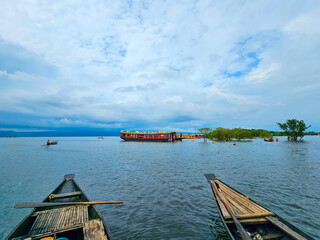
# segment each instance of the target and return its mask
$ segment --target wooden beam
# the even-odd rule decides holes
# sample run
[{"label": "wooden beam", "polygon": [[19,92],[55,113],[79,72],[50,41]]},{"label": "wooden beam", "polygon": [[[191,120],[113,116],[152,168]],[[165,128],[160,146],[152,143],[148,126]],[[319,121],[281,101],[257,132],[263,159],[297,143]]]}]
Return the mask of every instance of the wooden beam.
[{"label": "wooden beam", "polygon": [[50,199],[54,199],[65,198],[77,196],[82,195],[82,192],[78,191],[74,192],[72,192],[60,194],[54,194],[50,195]]},{"label": "wooden beam", "polygon": [[273,217],[266,217],[270,222],[279,228],[290,236],[297,240],[307,240],[307,239],[296,232],[290,228],[285,224],[278,219],[279,218]]},{"label": "wooden beam", "polygon": [[253,218],[257,218],[269,216],[274,216],[276,215],[272,212],[267,212],[267,213],[251,214],[240,215],[236,215],[236,218],[240,219]]},{"label": "wooden beam", "polygon": [[226,192],[226,194],[231,194],[229,195],[233,196],[243,203],[245,204],[249,204],[246,206],[252,208],[256,209],[253,211],[258,212],[268,212],[268,210],[250,200],[249,197],[245,197],[243,194],[239,193],[227,186],[223,183],[218,180],[215,180],[219,185],[221,189],[221,190]]},{"label": "wooden beam", "polygon": [[[239,222],[242,224],[246,224],[244,225],[251,224],[259,224],[268,222],[269,221],[265,218],[252,218],[250,219],[239,219]],[[226,222],[227,224],[234,223],[233,220],[226,220]]]},{"label": "wooden beam", "polygon": [[61,206],[80,205],[87,205],[106,204],[120,204],[125,203],[122,201],[99,201],[95,202],[48,202],[43,202],[39,203],[31,202],[26,202],[18,203],[13,207],[16,208],[29,208],[46,207]]}]

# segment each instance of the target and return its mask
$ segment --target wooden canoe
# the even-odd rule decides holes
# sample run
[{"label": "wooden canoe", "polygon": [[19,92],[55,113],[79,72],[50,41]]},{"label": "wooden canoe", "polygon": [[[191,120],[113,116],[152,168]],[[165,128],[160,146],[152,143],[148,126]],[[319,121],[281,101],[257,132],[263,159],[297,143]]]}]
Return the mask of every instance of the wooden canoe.
[{"label": "wooden canoe", "polygon": [[[216,178],[215,174],[204,174],[210,184],[217,209],[223,224],[231,240],[239,240],[243,239],[240,235],[235,223],[232,218],[231,214],[229,213],[228,208],[244,228],[251,238],[255,240],[314,240],[314,239],[280,217],[274,213],[263,207],[247,197]],[[223,202],[227,204],[227,209],[225,206]]]},{"label": "wooden canoe", "polygon": [[54,145],[58,144],[58,141],[53,141],[55,142],[47,142],[47,145]]},{"label": "wooden canoe", "polygon": [[274,140],[273,138],[264,138],[264,141],[271,142],[275,141]]},{"label": "wooden canoe", "polygon": [[[101,214],[94,205],[75,205],[70,206],[64,206],[46,207],[34,208],[12,231],[4,240],[22,240],[27,239],[38,240],[49,237],[60,238],[65,238],[69,240],[96,240],[111,240],[112,238],[110,231]],[[92,202],[89,198],[79,186],[74,179],[75,174],[69,174],[64,176],[63,182],[57,186],[48,196],[44,198],[43,203],[54,202]]]}]

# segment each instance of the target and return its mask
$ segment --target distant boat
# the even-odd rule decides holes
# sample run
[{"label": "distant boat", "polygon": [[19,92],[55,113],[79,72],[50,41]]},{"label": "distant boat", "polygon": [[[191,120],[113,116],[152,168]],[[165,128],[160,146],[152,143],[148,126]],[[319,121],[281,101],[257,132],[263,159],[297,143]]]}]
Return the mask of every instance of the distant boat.
[{"label": "distant boat", "polygon": [[181,134],[181,138],[184,139],[199,139],[203,137],[203,135],[197,134]]},{"label": "distant boat", "polygon": [[99,139],[105,139],[101,136],[99,137],[97,138]]},{"label": "distant boat", "polygon": [[229,237],[233,240],[249,239],[260,240],[304,240],[314,240],[314,239],[277,215],[269,210],[263,207],[239,192],[229,186],[220,180],[213,174],[205,174],[206,177],[211,187],[218,212]]},{"label": "distant boat", "polygon": [[159,142],[170,142],[181,141],[182,139],[181,137],[176,134],[176,132],[135,132],[125,131],[121,131],[120,134],[120,138],[126,141],[130,141]]},{"label": "distant boat", "polygon": [[[26,239],[64,239],[93,240],[91,239],[111,240],[112,238],[109,228],[95,205],[69,205],[61,206],[38,207],[33,209],[12,231],[4,240],[11,240],[15,239],[19,240]],[[53,203],[64,203],[66,204],[76,202],[92,202],[89,198],[76,182],[74,179],[75,174],[67,174],[60,185],[54,190],[42,201],[43,205]]]},{"label": "distant boat", "polygon": [[53,145],[58,144],[58,141],[50,142],[48,139],[47,145]]},{"label": "distant boat", "polygon": [[271,142],[275,141],[274,140],[273,138],[264,138],[264,141]]}]

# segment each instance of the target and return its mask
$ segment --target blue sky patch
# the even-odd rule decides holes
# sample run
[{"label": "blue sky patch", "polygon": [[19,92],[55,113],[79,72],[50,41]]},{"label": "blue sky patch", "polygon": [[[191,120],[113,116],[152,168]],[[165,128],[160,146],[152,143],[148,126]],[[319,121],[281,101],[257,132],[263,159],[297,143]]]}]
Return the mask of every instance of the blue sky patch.
[{"label": "blue sky patch", "polygon": [[47,76],[54,77],[58,75],[58,71],[57,67],[46,62],[46,60],[41,56],[35,54],[31,52],[20,46],[11,44],[0,40],[0,70],[4,71],[4,70],[8,73],[14,73],[18,71],[36,75]]}]

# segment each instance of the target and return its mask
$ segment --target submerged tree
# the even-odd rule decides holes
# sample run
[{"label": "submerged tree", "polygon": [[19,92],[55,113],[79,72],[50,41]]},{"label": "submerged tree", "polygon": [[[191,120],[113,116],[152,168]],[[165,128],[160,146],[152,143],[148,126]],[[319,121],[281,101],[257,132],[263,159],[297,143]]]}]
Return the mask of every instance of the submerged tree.
[{"label": "submerged tree", "polygon": [[239,128],[233,128],[235,129],[231,129],[231,137],[237,139],[239,142],[242,139],[251,139],[253,138],[252,131],[250,130]]},{"label": "submerged tree", "polygon": [[284,130],[286,136],[288,136],[288,140],[291,141],[297,141],[297,138],[300,137],[300,141],[302,139],[305,134],[305,130],[312,126],[310,125],[307,127],[303,120],[292,119],[288,119],[285,123],[277,123],[279,127],[283,130]]},{"label": "submerged tree", "polygon": [[203,135],[204,142],[205,141],[207,141],[208,135],[212,130],[211,128],[201,128],[197,130],[199,131],[198,132],[202,135]]},{"label": "submerged tree", "polygon": [[219,141],[229,141],[231,137],[231,133],[230,129],[219,127],[214,130],[214,131],[210,133],[209,138],[213,138]]},{"label": "submerged tree", "polygon": [[[242,139],[252,139],[254,136],[253,129],[246,129],[238,128],[230,129],[219,127],[213,131],[208,134],[209,138],[214,139],[220,141],[229,141],[233,139],[235,139],[239,141]],[[258,133],[257,133],[255,134],[260,134]]]}]

